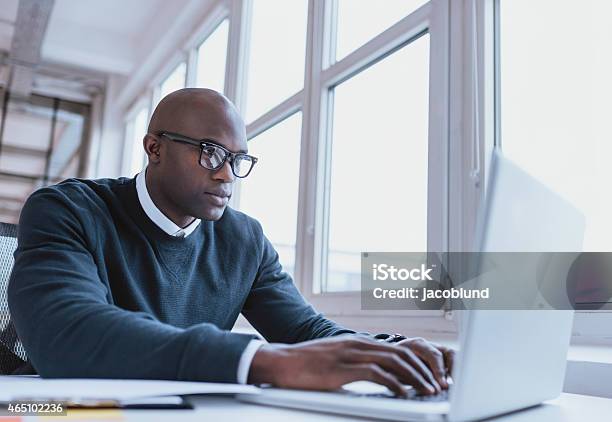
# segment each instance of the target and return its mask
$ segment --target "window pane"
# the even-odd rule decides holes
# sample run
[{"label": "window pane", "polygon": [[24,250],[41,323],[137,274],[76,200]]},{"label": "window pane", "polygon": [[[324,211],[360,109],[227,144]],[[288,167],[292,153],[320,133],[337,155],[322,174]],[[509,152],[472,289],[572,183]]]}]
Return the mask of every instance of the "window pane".
[{"label": "window pane", "polygon": [[174,91],[184,88],[185,84],[186,64],[183,62],[176,67],[172,72],[162,83],[160,87],[160,95],[159,100],[163,99],[165,96]]},{"label": "window pane", "polygon": [[427,0],[386,0],[382,2],[374,2],[370,0],[338,0],[338,7],[336,59],[341,59],[383,31],[414,11],[427,2]]},{"label": "window pane", "polygon": [[612,201],[607,193],[612,179],[610,129],[610,99],[612,95],[612,56],[609,49],[612,44],[612,27],[609,22],[612,11],[612,3],[594,0],[580,1],[540,0],[536,2],[527,0],[501,0],[500,5],[501,124],[502,147],[506,155],[530,173],[570,201],[585,214],[587,222],[584,244],[585,250],[598,251],[612,251]]},{"label": "window pane", "polygon": [[0,155],[0,172],[40,177],[44,176],[46,161],[46,155],[50,145],[53,115],[54,102],[52,98],[32,96],[27,100],[12,96],[7,104],[2,143],[2,149]]},{"label": "window pane", "polygon": [[[36,189],[62,180],[69,177],[78,177],[82,146],[87,127],[90,110],[88,105],[31,94],[28,98],[11,96],[6,104],[3,136],[0,141],[2,145],[0,153],[0,215],[0,221],[17,223],[22,206],[30,193]],[[55,118],[55,127],[52,126]]]},{"label": "window pane", "polygon": [[332,154],[327,277],[322,287],[323,291],[359,290],[360,282],[360,251],[426,251],[428,128],[428,85],[429,39],[427,34],[335,88],[334,93]]},{"label": "window pane", "polygon": [[54,144],[49,164],[49,175],[50,179],[72,177],[77,177],[78,166],[80,159],[81,152],[80,151],[84,137],[84,133],[85,127],[89,113],[89,106],[83,104],[66,101],[60,101],[56,118],[56,122],[54,136]]},{"label": "window pane", "polygon": [[214,31],[199,47],[197,53],[197,77],[196,86],[208,88],[224,93],[224,86],[229,23],[226,18]]},{"label": "window pane", "polygon": [[307,0],[286,1],[254,0],[253,3],[250,54],[248,73],[247,106],[246,118],[250,122],[271,108],[302,89],[304,76],[307,14]]},{"label": "window pane", "polygon": [[249,154],[256,156],[259,160],[248,177],[242,181],[240,196],[240,210],[260,221],[266,235],[274,245],[279,254],[279,258],[284,270],[293,275],[295,260],[295,251],[299,176],[301,127],[302,118],[301,113],[297,113],[249,141]]},{"label": "window pane", "polygon": [[129,176],[132,176],[140,172],[145,167],[145,158],[146,156],[144,152],[143,142],[143,138],[147,131],[147,118],[148,113],[146,108],[142,108],[137,114],[133,121],[131,144],[132,145],[131,164]]}]

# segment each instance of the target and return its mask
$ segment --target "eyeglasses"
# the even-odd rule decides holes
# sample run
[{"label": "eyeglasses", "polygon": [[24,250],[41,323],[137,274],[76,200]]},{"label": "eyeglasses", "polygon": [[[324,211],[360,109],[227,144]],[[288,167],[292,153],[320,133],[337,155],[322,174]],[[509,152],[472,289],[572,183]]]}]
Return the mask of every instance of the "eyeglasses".
[{"label": "eyeglasses", "polygon": [[226,160],[229,160],[233,174],[239,178],[244,178],[249,175],[253,167],[258,160],[257,158],[244,153],[234,153],[208,139],[197,140],[178,134],[164,131],[159,133],[158,136],[163,136],[173,141],[192,145],[200,147],[200,155],[199,162],[201,166],[209,170],[218,170],[223,166]]}]

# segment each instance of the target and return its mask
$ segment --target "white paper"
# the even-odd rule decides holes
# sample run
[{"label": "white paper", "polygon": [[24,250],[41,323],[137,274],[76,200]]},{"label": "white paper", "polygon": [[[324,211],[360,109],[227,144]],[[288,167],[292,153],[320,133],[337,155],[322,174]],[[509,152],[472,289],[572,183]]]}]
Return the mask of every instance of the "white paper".
[{"label": "white paper", "polygon": [[8,376],[0,376],[0,398],[2,402],[28,399],[43,400],[57,400],[66,399],[77,400],[90,399],[125,400],[150,397],[171,396],[194,394],[257,394],[261,391],[257,387],[250,385],[219,383],[190,382],[154,380],[88,379],[44,379],[32,377]]}]

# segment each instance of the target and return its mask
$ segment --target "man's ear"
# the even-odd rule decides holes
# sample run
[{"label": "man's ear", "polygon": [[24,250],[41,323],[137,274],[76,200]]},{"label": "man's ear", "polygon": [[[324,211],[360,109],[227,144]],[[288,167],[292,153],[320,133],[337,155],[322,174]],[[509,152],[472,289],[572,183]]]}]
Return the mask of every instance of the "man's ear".
[{"label": "man's ear", "polygon": [[157,163],[160,161],[160,157],[161,141],[159,137],[155,135],[151,134],[146,134],[143,139],[143,143],[144,149],[150,163]]}]

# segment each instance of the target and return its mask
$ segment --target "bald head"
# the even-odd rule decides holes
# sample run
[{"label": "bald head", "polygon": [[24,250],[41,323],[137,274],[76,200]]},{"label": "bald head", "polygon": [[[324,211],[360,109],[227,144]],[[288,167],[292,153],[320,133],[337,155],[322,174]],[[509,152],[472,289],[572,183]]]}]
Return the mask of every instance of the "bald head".
[{"label": "bald head", "polygon": [[232,152],[246,152],[247,148],[245,124],[235,106],[223,95],[213,90],[200,88],[187,88],[173,92],[162,99],[152,115],[143,144],[149,160],[146,176],[147,186],[157,207],[179,225],[190,222],[193,217],[215,221],[221,217],[235,181],[229,161],[217,170],[210,170],[200,165],[201,149],[198,145],[194,145],[176,142],[166,136],[160,136],[162,132],[170,132],[196,140],[204,140],[221,146]]},{"label": "bald head", "polygon": [[190,136],[185,130],[194,131],[227,125],[233,126],[240,131],[244,131],[244,123],[236,108],[225,96],[211,89],[199,88],[185,88],[171,93],[162,99],[154,111],[148,127],[148,132],[154,134],[164,131],[175,132]]}]

